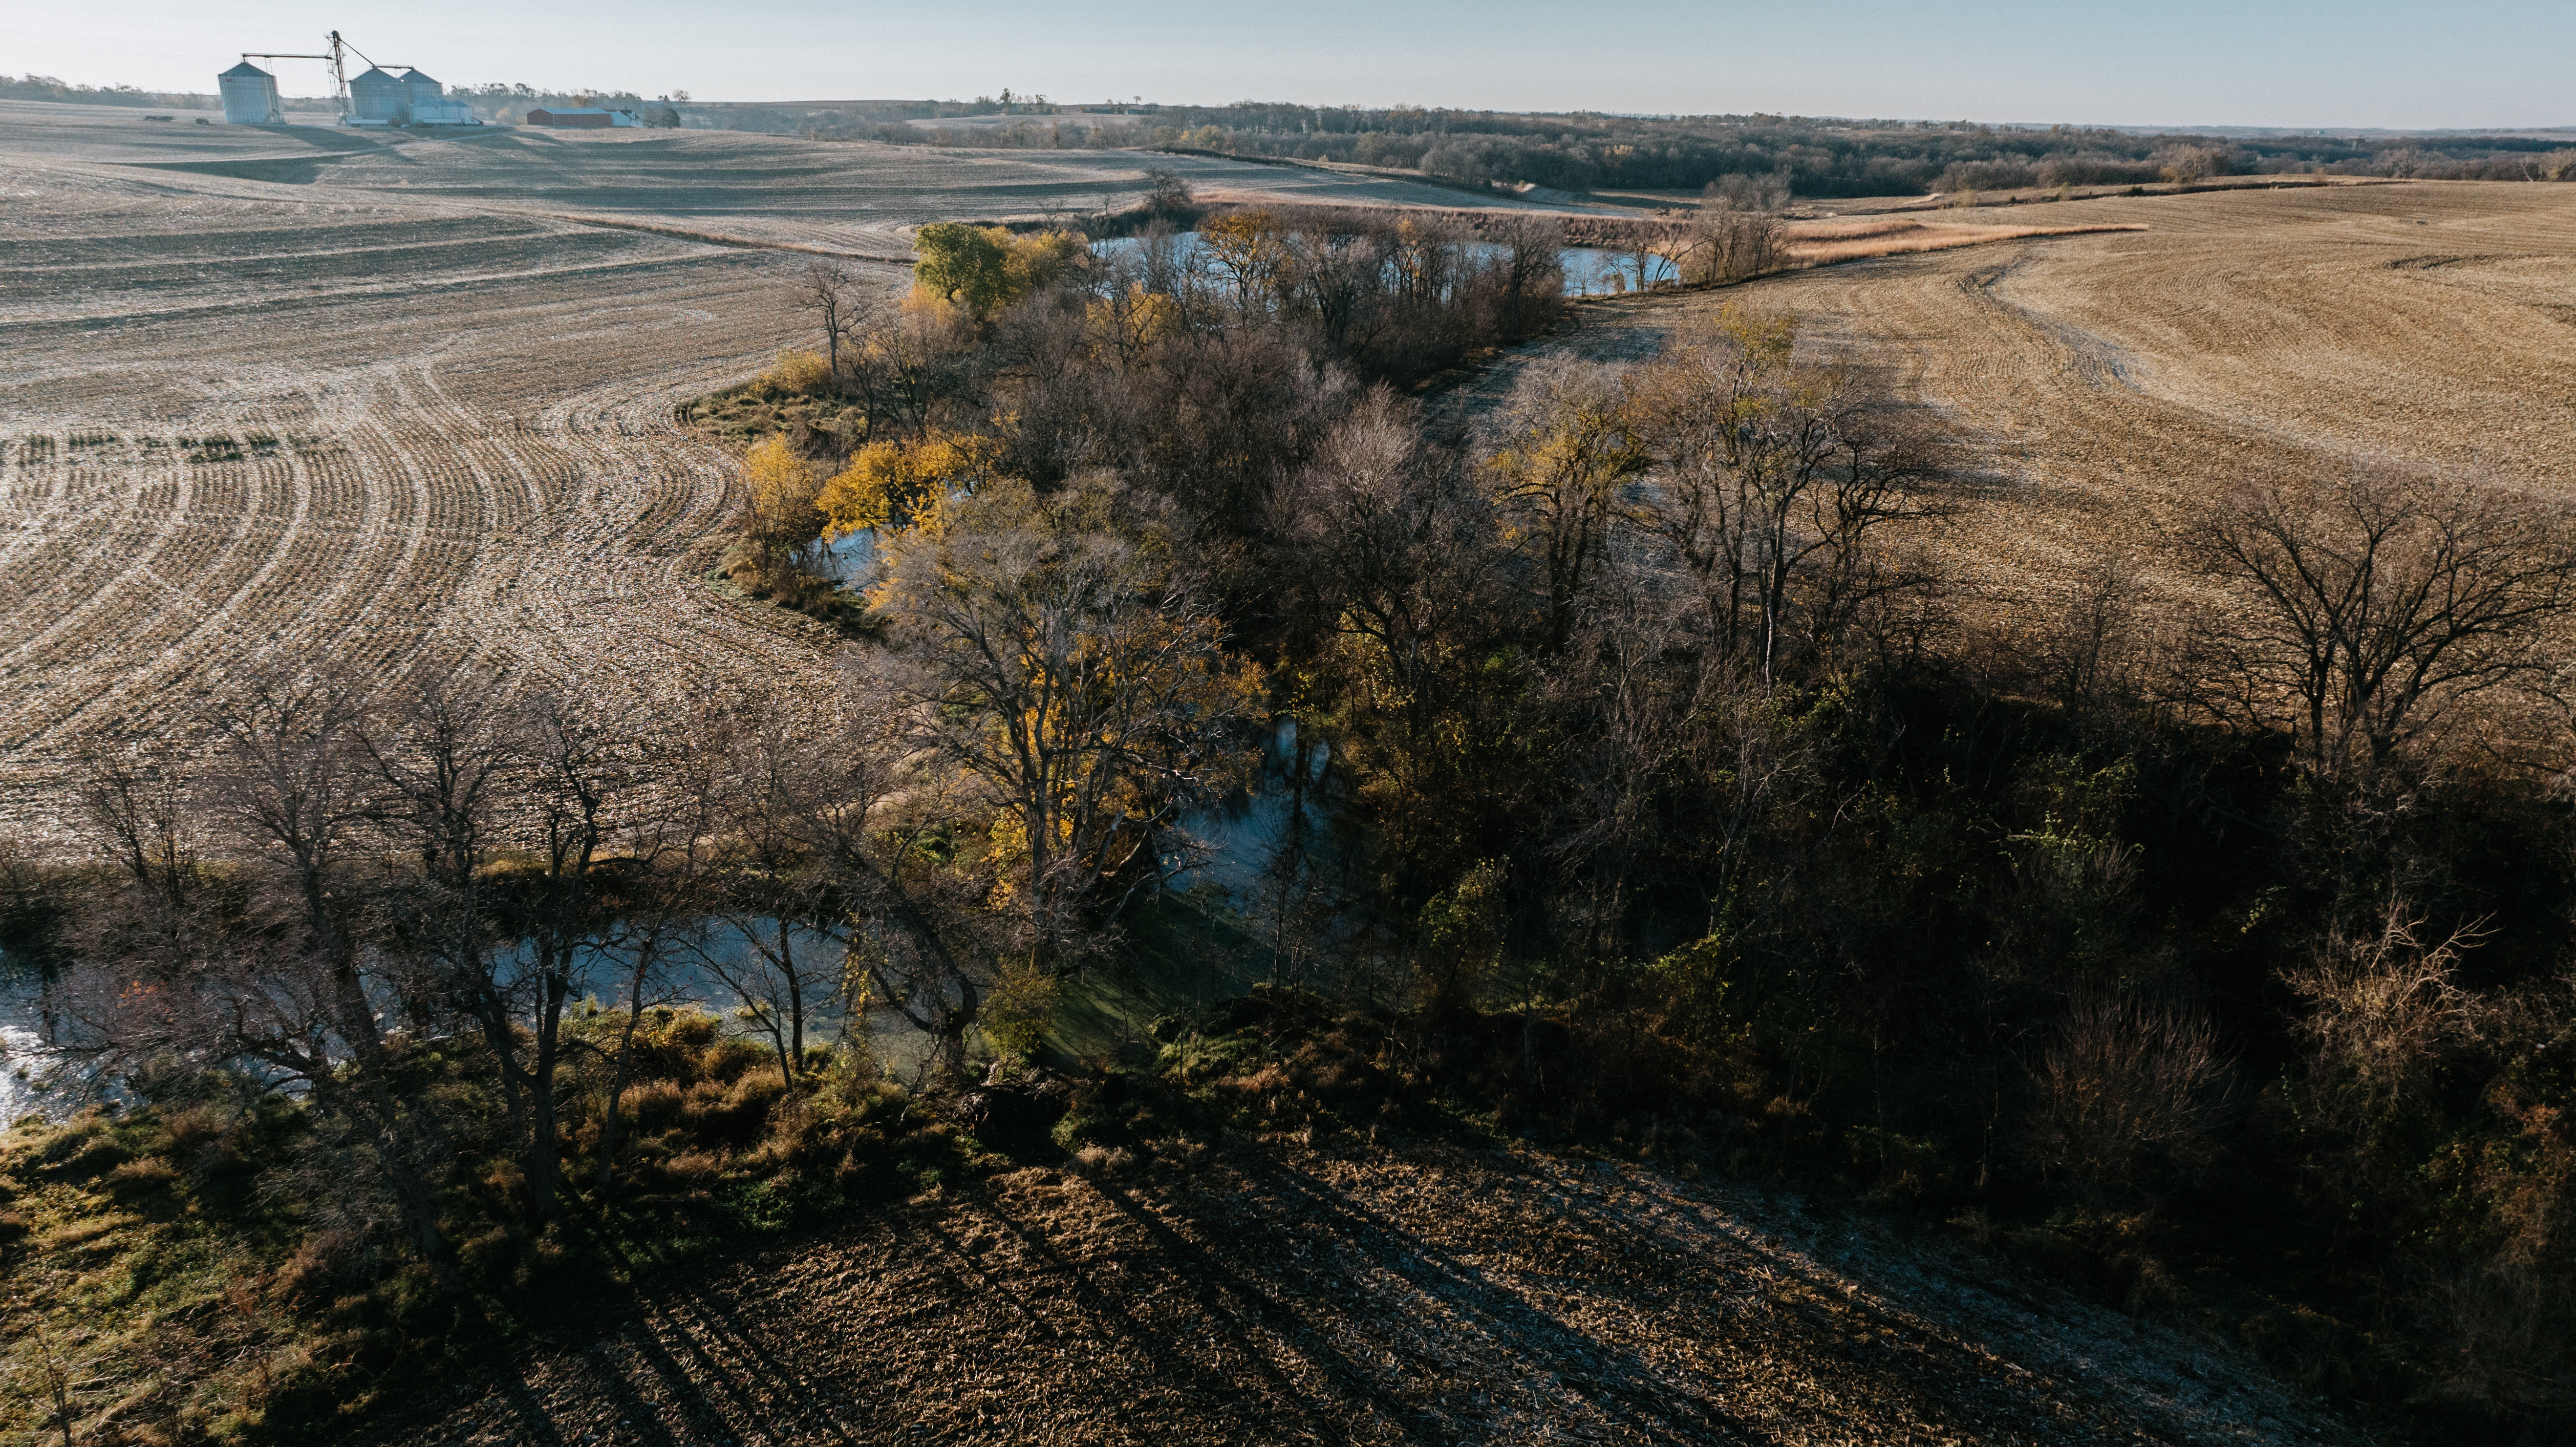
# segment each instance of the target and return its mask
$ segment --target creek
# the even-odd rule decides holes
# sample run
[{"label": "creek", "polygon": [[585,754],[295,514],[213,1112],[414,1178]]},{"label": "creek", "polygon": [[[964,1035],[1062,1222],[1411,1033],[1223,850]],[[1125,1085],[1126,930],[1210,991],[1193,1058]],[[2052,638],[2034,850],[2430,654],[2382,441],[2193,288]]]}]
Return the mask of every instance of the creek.
[{"label": "creek", "polygon": [[[1595,248],[1561,248],[1565,296],[1586,296],[1638,289],[1639,283],[1634,255]],[[1170,264],[1193,271],[1203,267],[1204,252],[1199,231],[1173,233]],[[1104,239],[1091,245],[1094,255],[1143,257],[1147,239],[1138,237]],[[1647,256],[1644,283],[1649,286],[1678,279],[1679,273],[1669,257]],[[1478,252],[1488,256],[1499,253],[1500,247],[1479,243]]]}]

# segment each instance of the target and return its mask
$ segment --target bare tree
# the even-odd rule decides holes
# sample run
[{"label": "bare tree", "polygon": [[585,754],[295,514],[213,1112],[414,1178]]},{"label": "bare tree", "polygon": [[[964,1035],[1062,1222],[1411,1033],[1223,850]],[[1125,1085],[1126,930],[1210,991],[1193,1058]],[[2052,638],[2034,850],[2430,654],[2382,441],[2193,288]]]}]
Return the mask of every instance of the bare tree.
[{"label": "bare tree", "polygon": [[2204,637],[2235,689],[2202,700],[2245,722],[2269,721],[2288,705],[2298,754],[2314,775],[2359,784],[2375,778],[2402,750],[2451,724],[2473,700],[2539,682],[2549,661],[2541,647],[2546,632],[2576,605],[2576,549],[2560,507],[2479,481],[2361,465],[2341,482],[2255,484],[2241,488],[2185,533],[2184,540],[2213,575],[2233,585],[2243,604],[2208,620]]},{"label": "bare tree", "polygon": [[2077,994],[2034,1071],[2042,1096],[2032,1141],[2045,1164],[2068,1173],[2079,1192],[2098,1206],[2130,1197],[2156,1198],[2204,1173],[2216,1156],[2220,1131],[2234,1111],[2233,1068],[2205,1014],[2181,1004],[2098,991]]},{"label": "bare tree", "polygon": [[1650,442],[1656,464],[1641,513],[1642,526],[1659,537],[1704,604],[1712,644],[1718,656],[1775,684],[1792,642],[1830,654],[1873,603],[1928,582],[1925,571],[1899,567],[1886,542],[1890,528],[1936,515],[1923,490],[1936,461],[1928,445],[1898,420],[1889,401],[1847,374],[1797,365],[1786,320],[1730,311],[1709,332],[1685,342],[1636,381],[1638,426]]},{"label": "bare tree", "polygon": [[825,754],[836,742],[805,726],[784,698],[755,691],[728,698],[702,711],[693,731],[711,757],[705,818],[716,843],[714,887],[704,893],[702,907],[723,932],[692,937],[692,954],[735,995],[748,1019],[769,1037],[789,1086],[803,1070],[810,1014],[838,990],[850,945],[847,904],[833,874],[809,847],[810,817],[817,810],[867,812],[877,799],[854,784],[882,779],[880,771],[853,768]]},{"label": "bare tree", "polygon": [[2284,968],[2278,976],[2308,1007],[2296,1017],[2296,1031],[2310,1046],[2310,1072],[2321,1086],[2315,1102],[2339,1129],[2362,1131],[2394,1114],[2400,1100],[2428,1086],[2444,1056],[2473,1043],[2492,1028],[2500,1012],[2457,982],[2463,960],[2486,936],[2481,926],[2465,926],[2438,943],[2428,944],[2423,919],[2404,900],[2394,900],[2365,928],[2330,932],[2307,961]]},{"label": "bare tree", "polygon": [[1703,205],[1709,211],[1775,213],[1787,207],[1791,191],[1789,174],[1784,170],[1761,174],[1729,173],[1710,182],[1704,190]]},{"label": "bare tree", "polygon": [[[380,699],[364,744],[381,787],[380,808],[392,841],[418,854],[420,873],[387,899],[391,938],[419,963],[409,984],[474,1022],[494,1062],[504,1104],[506,1137],[520,1157],[533,1214],[542,1222],[557,1213],[556,1082],[563,1043],[562,1014],[589,956],[594,912],[587,908],[588,863],[598,849],[615,744],[547,692],[521,708],[504,704],[500,680],[484,669],[418,675]],[[512,823],[537,827],[546,864],[532,874],[497,880],[489,870],[495,836]]]},{"label": "bare tree", "polygon": [[[1666,279],[1662,274],[1674,258],[1688,255],[1691,235],[1680,227],[1635,220],[1628,225],[1618,252],[1635,290],[1647,292]],[[1673,268],[1674,279],[1679,279],[1680,267]]]},{"label": "bare tree", "polygon": [[1551,217],[1505,214],[1484,231],[1483,240],[1500,249],[1500,262],[1503,269],[1505,307],[1516,319],[1531,314],[1553,318],[1562,308],[1565,279],[1562,223]]},{"label": "bare tree", "polygon": [[1561,651],[1572,632],[1592,580],[1628,508],[1627,486],[1647,469],[1651,459],[1634,430],[1623,382],[1613,368],[1567,360],[1538,365],[1525,372],[1488,430],[1486,466],[1498,508],[1521,539],[1537,575],[1549,651]]},{"label": "bare tree", "polygon": [[[264,1088],[306,1088],[320,1116],[355,1125],[365,1175],[384,1189],[415,1251],[444,1274],[446,1251],[421,1159],[440,1159],[445,1142],[436,1118],[395,1088],[396,1056],[380,1023],[367,975],[374,957],[366,939],[378,901],[359,866],[378,808],[358,731],[359,703],[339,680],[325,673],[279,669],[256,677],[208,720],[215,741],[200,775],[143,788],[114,760],[103,761],[86,791],[96,846],[124,866],[104,883],[62,995],[66,1029],[51,1050],[59,1062],[130,1082],[231,1066]],[[237,868],[220,877],[199,868],[188,842],[201,831],[211,844],[228,845]]]},{"label": "bare tree", "polygon": [[[389,891],[389,923],[398,949],[417,963],[403,987],[414,1023],[425,1023],[432,995],[482,1021],[489,1042],[507,1058],[511,1015],[494,983],[495,959],[503,950],[484,873],[494,816],[512,785],[518,753],[498,706],[499,679],[481,668],[445,672],[426,667],[379,698],[359,738],[381,790],[378,814],[392,844],[416,852],[420,871],[409,889]],[[517,1079],[506,1068],[501,1075],[512,1137],[525,1130],[524,1100]]]},{"label": "bare tree", "polygon": [[1722,284],[1746,280],[1781,269],[1787,262],[1785,238],[1778,217],[1769,211],[1710,208],[1691,221],[1682,240],[1674,244],[1681,281],[1694,285]]},{"label": "bare tree", "polygon": [[541,1221],[558,1212],[558,1084],[565,1048],[564,1011],[581,991],[611,918],[603,906],[595,873],[618,825],[618,809],[634,785],[640,754],[633,721],[604,709],[586,706],[558,690],[545,690],[530,700],[519,723],[539,865],[522,878],[514,912],[526,938],[512,953],[525,964],[507,994],[525,1014],[530,1037],[524,1062],[515,1046],[504,1057],[504,1069],[519,1071],[529,1099],[526,1169],[532,1211]]},{"label": "bare tree", "polygon": [[139,753],[95,747],[85,750],[83,775],[76,787],[76,803],[88,822],[98,851],[134,882],[183,907],[194,890],[194,856],[180,771],[154,765]]},{"label": "bare tree", "polygon": [[1379,387],[1357,399],[1327,433],[1312,462],[1272,502],[1273,527],[1296,542],[1300,563],[1290,572],[1319,594],[1309,606],[1349,640],[1381,658],[1409,729],[1419,735],[1445,707],[1442,661],[1447,644],[1482,619],[1508,611],[1504,581],[1493,566],[1499,526],[1494,501],[1447,455],[1424,446],[1415,407]]},{"label": "bare tree", "polygon": [[651,776],[653,806],[631,811],[622,837],[630,867],[618,875],[604,913],[608,921],[596,943],[601,962],[615,965],[616,990],[611,1000],[624,1006],[598,1147],[597,1189],[606,1190],[614,1179],[626,1092],[633,1079],[636,1061],[635,1040],[647,1009],[672,997],[671,965],[700,941],[706,928],[701,912],[714,846],[714,824],[707,807],[715,791],[699,786],[689,761],[704,752],[672,748],[666,740],[653,748],[645,767]]},{"label": "bare tree", "polygon": [[1187,212],[1193,203],[1192,188],[1179,171],[1170,167],[1148,167],[1143,173],[1147,186],[1146,204],[1149,212],[1158,217],[1173,217]]},{"label": "bare tree", "polygon": [[345,1093],[374,1136],[376,1158],[415,1247],[425,1260],[443,1261],[446,1250],[425,1180],[412,1155],[418,1138],[438,1132],[435,1121],[401,1103],[394,1089],[389,1051],[361,969],[361,916],[365,906],[343,857],[378,811],[361,731],[362,701],[342,680],[326,672],[275,671],[213,715],[218,761],[204,793],[212,816],[300,907],[298,952],[319,977],[317,982],[332,1008],[334,1032],[355,1066],[348,1080],[315,1047],[307,1076],[319,1095]]},{"label": "bare tree", "polygon": [[916,435],[928,429],[973,390],[973,321],[957,308],[892,308],[853,312],[848,363],[842,384],[859,406],[867,436],[877,439],[889,428]]},{"label": "bare tree", "polygon": [[818,257],[808,262],[795,285],[795,300],[811,314],[826,338],[826,359],[836,386],[842,376],[841,354],[843,343],[859,324],[872,296],[865,277],[843,260]]},{"label": "bare tree", "polygon": [[1558,786],[1546,796],[1548,846],[1568,886],[1576,922],[1561,933],[1576,961],[1610,958],[1617,953],[1616,932],[1631,902],[1633,886],[1665,839],[1663,807],[1688,780],[1717,772],[1694,769],[1709,753],[1703,734],[1724,715],[1706,694],[1729,683],[1695,651],[1647,581],[1627,572],[1620,584],[1597,589],[1571,646],[1548,664],[1545,694],[1566,725],[1558,754]]}]

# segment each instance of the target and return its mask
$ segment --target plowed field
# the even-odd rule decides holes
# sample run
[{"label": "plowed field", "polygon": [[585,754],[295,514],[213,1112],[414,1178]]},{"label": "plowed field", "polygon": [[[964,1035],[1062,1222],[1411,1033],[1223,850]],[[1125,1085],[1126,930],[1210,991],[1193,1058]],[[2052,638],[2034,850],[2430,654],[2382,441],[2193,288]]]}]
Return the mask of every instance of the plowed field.
[{"label": "plowed field", "polygon": [[[93,735],[188,747],[188,721],[246,665],[285,648],[382,671],[431,648],[594,690],[678,696],[721,676],[820,677],[824,638],[795,616],[722,598],[702,584],[728,504],[731,459],[671,425],[673,404],[741,379],[802,334],[783,292],[810,249],[899,260],[922,221],[1091,209],[1141,190],[1143,157],[1117,153],[952,152],[717,133],[492,131],[440,138],[146,122],[132,111],[0,102],[0,582],[0,831],[59,839],[60,789],[71,754]],[[1208,193],[1267,185],[1338,199],[1406,199],[1400,187],[1363,178],[1180,158]]]}]

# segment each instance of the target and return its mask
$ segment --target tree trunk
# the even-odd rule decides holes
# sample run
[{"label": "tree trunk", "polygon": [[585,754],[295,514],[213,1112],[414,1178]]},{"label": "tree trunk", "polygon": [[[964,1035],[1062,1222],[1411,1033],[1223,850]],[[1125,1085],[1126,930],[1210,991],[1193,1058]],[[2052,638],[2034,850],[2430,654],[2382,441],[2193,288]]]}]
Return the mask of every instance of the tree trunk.
[{"label": "tree trunk", "polygon": [[530,1081],[530,1133],[526,1143],[525,1169],[532,1214],[539,1223],[553,1221],[560,1214],[557,1187],[560,1171],[557,1146],[556,1097],[556,1071],[560,1048],[560,1020],[570,983],[560,960],[551,963],[542,976],[535,1058]]},{"label": "tree trunk", "polygon": [[789,921],[782,915],[778,921],[780,971],[787,982],[789,1013],[789,1050],[790,1066],[787,1083],[792,1089],[795,1075],[802,1072],[804,1058],[805,1008],[801,974],[793,957],[793,930]]},{"label": "tree trunk", "polygon": [[653,946],[639,947],[636,967],[630,980],[630,1006],[628,1018],[622,1030],[616,1070],[602,1133],[600,1149],[601,1160],[596,1182],[597,1189],[604,1192],[612,1183],[614,1154],[621,1123],[622,1097],[631,1080],[633,1038],[639,1027],[643,1008],[642,987],[653,956]]}]

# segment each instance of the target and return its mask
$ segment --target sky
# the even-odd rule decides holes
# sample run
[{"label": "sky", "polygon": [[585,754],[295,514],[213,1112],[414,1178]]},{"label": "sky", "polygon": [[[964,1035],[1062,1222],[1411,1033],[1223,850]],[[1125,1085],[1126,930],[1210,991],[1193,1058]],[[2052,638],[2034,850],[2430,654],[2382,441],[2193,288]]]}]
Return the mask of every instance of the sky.
[{"label": "sky", "polygon": [[[687,91],[699,101],[976,97],[1010,89],[1063,102],[1287,100],[1313,104],[1672,113],[1768,113],[1998,122],[2422,129],[2576,125],[2576,2],[2513,0],[2439,6],[2383,0],[2184,0],[2115,4],[2091,0],[1639,0],[1606,6],[1507,0],[1302,0],[1257,5],[1224,0],[990,0],[943,4],[842,0],[462,0],[374,7],[303,0],[5,0],[0,5],[0,72],[205,93],[243,50],[313,50],[332,27],[379,61],[417,66],[446,83],[524,82],[547,90]],[[326,94],[323,66],[286,60],[275,65],[288,94]]]}]

